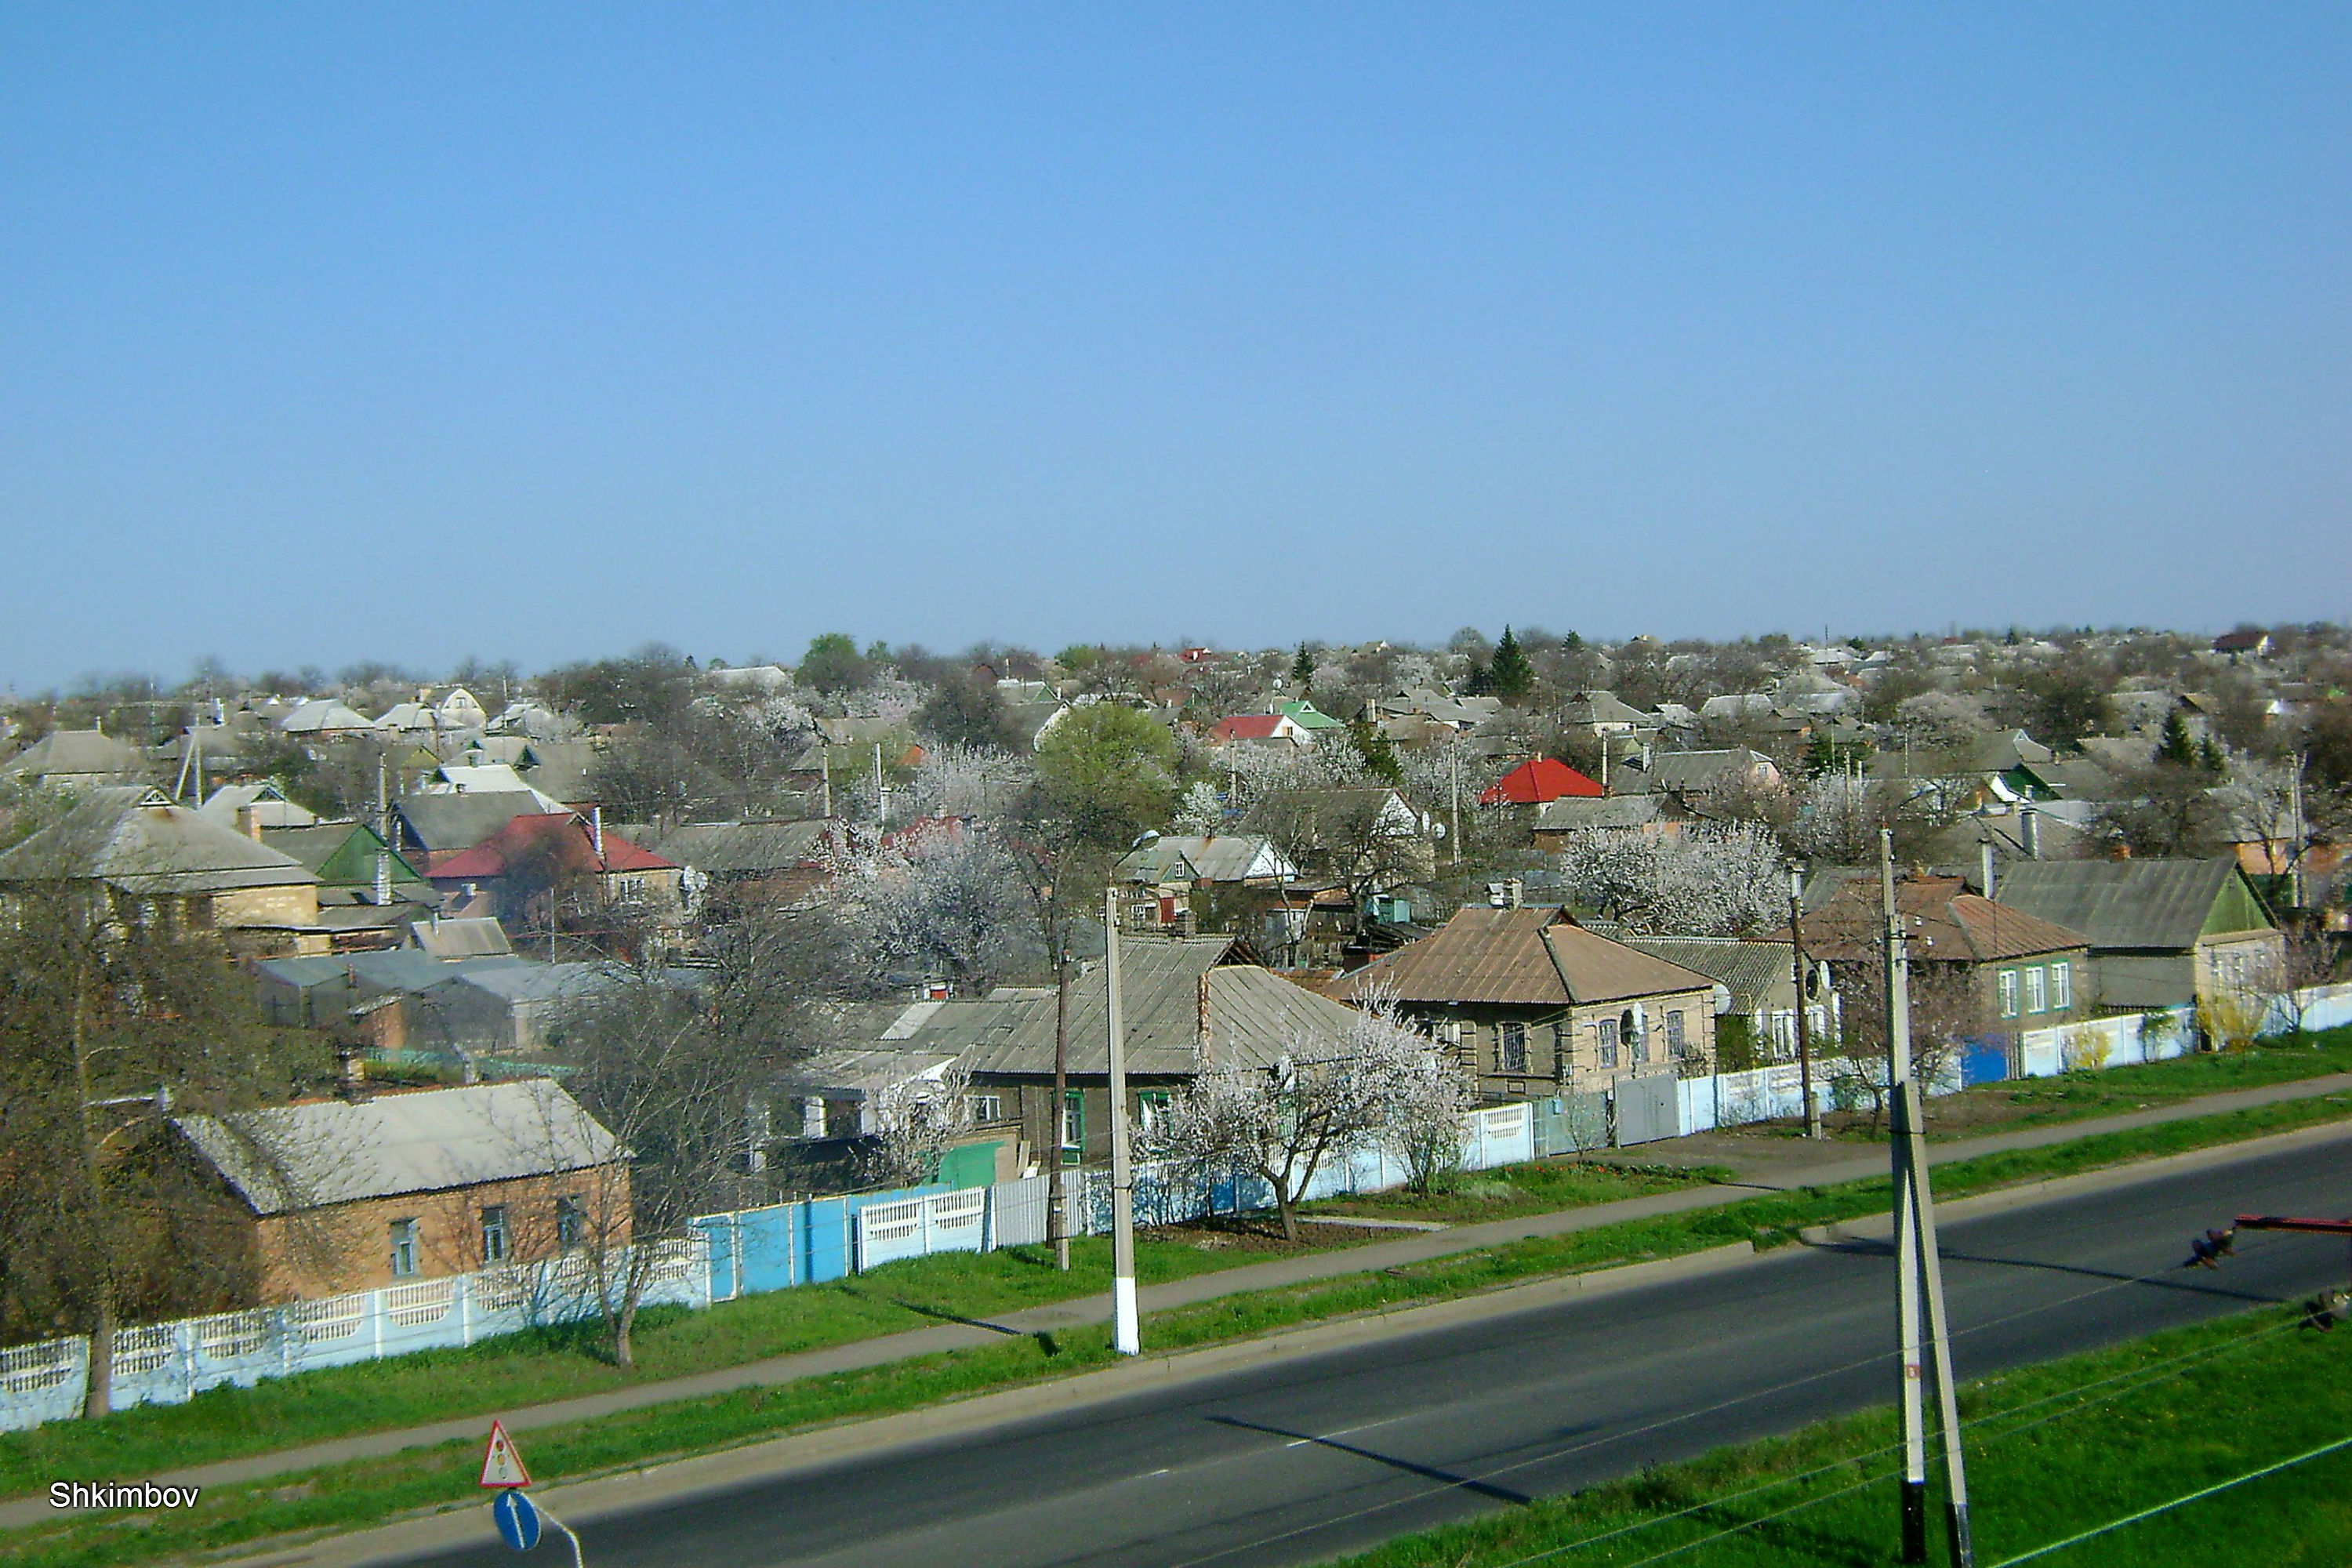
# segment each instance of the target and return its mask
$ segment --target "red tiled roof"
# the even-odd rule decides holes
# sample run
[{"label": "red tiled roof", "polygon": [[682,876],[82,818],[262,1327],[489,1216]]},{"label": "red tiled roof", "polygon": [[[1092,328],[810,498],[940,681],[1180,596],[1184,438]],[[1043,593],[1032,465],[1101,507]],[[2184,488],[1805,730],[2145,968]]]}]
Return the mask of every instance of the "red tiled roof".
[{"label": "red tiled roof", "polygon": [[1562,797],[1601,797],[1605,792],[1596,781],[1554,759],[1538,756],[1510,772],[1479,796],[1479,805],[1543,805]]},{"label": "red tiled roof", "polygon": [[520,815],[484,842],[439,860],[429,868],[434,879],[489,880],[505,874],[510,859],[552,837],[568,869],[604,873],[677,869],[675,864],[608,830],[603,834],[604,856],[600,866],[595,852],[593,833],[590,824],[573,813]]}]

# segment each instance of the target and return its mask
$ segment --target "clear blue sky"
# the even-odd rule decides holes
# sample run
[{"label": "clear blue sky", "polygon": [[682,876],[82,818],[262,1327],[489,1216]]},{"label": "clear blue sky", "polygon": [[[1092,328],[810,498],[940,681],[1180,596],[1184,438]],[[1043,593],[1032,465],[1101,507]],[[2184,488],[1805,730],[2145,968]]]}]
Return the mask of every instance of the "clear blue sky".
[{"label": "clear blue sky", "polygon": [[531,667],[662,638],[700,657],[792,656],[818,630],[921,641],[1441,637],[1465,623],[1657,635],[2338,618],[2352,605],[2352,6],[108,6],[16,4],[0,27],[0,689],[130,668],[510,656]]}]

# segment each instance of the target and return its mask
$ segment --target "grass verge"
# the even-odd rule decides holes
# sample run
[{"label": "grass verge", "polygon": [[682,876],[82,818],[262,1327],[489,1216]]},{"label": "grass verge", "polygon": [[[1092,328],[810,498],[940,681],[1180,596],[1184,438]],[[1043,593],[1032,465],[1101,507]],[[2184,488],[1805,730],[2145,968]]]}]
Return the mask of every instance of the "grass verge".
[{"label": "grass verge", "polygon": [[[1884,1211],[1888,1185],[1873,1181],[1745,1199],[1716,1207],[1479,1249],[1407,1266],[1221,1299],[1146,1320],[1145,1349],[1158,1352],[1240,1339],[1337,1317],[1461,1297],[1534,1279],[1678,1255],[1747,1239],[1764,1248],[1793,1241],[1803,1228]],[[668,1404],[532,1432],[527,1442],[535,1476],[569,1479],[1080,1373],[1111,1363],[1106,1329],[1094,1325],[836,1375]],[[0,1552],[15,1561],[88,1568],[213,1551],[279,1534],[357,1529],[415,1510],[473,1500],[479,1442],[471,1439],[206,1490],[200,1508],[168,1514],[69,1515],[0,1537]],[[1934,1179],[1943,1198],[2279,1131],[2347,1116],[2352,1096],[2275,1105],[1940,1166]],[[61,1461],[43,1478],[133,1479],[143,1472],[98,1455],[79,1463]]]},{"label": "grass verge", "polygon": [[[1990,1567],[2352,1435],[2352,1335],[2300,1331],[2295,1312],[2267,1309],[1985,1380],[1964,1389],[1961,1402],[1977,1561]],[[1664,1558],[1706,1568],[1756,1564],[1828,1568],[1898,1561],[1899,1428],[1892,1407],[1809,1426],[1787,1436],[1731,1447],[1529,1507],[1396,1540],[1343,1561],[1345,1568],[1623,1568]],[[2352,1448],[2346,1448],[2036,1559],[2055,1568],[2334,1564],[2352,1560]],[[1940,1466],[1931,1495],[1931,1538],[1941,1535]]]}]

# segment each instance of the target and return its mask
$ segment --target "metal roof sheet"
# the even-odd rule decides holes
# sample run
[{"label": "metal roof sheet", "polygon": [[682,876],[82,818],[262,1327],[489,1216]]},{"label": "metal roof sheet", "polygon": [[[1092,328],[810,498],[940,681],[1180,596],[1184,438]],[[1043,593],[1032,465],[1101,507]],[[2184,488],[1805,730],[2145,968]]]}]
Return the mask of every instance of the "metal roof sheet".
[{"label": "metal roof sheet", "polygon": [[2078,929],[2098,948],[2183,951],[2194,946],[2229,883],[2242,875],[2232,859],[2141,859],[2022,863],[2007,868],[1995,889],[2002,905]]},{"label": "metal roof sheet", "polygon": [[1548,909],[1492,909],[1471,906],[1461,910],[1439,931],[1405,945],[1333,984],[1333,994],[1349,1000],[1385,991],[1408,1003],[1560,1006],[1707,989],[1714,984],[1707,976],[1610,940]]}]

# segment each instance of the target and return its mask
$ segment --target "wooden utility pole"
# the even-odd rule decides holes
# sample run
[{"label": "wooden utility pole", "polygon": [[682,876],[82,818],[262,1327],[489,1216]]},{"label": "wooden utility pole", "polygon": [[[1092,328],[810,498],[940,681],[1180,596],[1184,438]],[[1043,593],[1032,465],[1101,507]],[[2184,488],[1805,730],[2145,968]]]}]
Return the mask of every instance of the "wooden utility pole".
[{"label": "wooden utility pole", "polygon": [[1129,1142],[1124,1029],[1119,955],[1118,893],[1116,885],[1106,888],[1108,1057],[1113,1205],[1113,1348],[1118,1354],[1139,1354],[1139,1325],[1133,1245],[1133,1179]]},{"label": "wooden utility pole", "polygon": [[1823,1135],[1819,1110],[1814,1095],[1811,1060],[1809,1015],[1807,997],[1808,974],[1801,933],[1802,868],[1793,860],[1788,868],[1793,974],[1795,989],[1794,1030],[1799,1064],[1806,1137],[1819,1141]]}]

